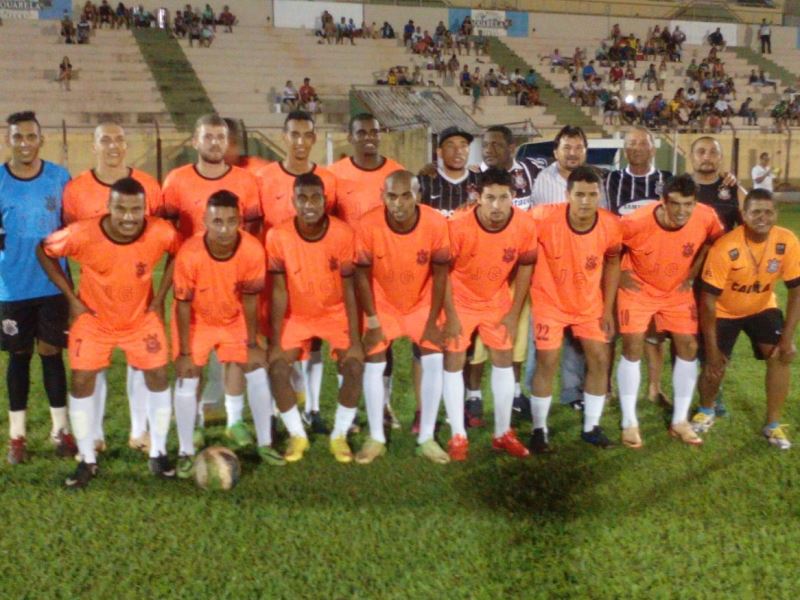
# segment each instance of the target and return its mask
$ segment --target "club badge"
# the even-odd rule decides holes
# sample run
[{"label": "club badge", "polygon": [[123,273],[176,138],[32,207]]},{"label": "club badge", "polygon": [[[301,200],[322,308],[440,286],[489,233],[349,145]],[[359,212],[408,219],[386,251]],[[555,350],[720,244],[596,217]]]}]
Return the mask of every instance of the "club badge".
[{"label": "club badge", "polygon": [[768,273],[777,273],[779,269],[780,263],[779,259],[771,259],[767,262],[766,271]]}]

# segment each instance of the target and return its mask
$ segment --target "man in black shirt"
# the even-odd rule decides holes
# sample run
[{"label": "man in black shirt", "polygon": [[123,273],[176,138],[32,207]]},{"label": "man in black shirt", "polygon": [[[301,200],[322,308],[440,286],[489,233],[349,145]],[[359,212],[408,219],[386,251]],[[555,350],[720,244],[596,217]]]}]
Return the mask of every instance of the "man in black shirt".
[{"label": "man in black shirt", "polygon": [[425,174],[431,169],[425,168],[419,177],[420,184],[421,202],[434,208],[449,218],[458,209],[477,199],[477,174],[467,168],[470,144],[474,139],[472,135],[455,127],[450,127],[443,130],[439,136],[437,154],[441,161],[434,174]]},{"label": "man in black shirt", "polygon": [[697,185],[697,200],[714,208],[726,232],[730,231],[741,223],[740,208],[744,195],[734,174],[723,172],[721,167],[723,156],[721,146],[717,140],[709,136],[702,136],[693,142],[690,152],[694,180]]}]

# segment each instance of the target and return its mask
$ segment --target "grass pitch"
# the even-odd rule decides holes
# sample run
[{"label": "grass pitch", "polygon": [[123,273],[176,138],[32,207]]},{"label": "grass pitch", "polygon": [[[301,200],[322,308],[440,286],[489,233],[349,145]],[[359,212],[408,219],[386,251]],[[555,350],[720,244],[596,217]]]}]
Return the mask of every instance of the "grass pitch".
[{"label": "grass pitch", "polygon": [[[405,430],[392,433],[388,455],[371,466],[337,465],[327,451],[327,439],[315,438],[305,461],[278,469],[259,464],[255,456],[243,456],[243,479],[232,493],[206,493],[189,482],[164,483],[150,477],[144,457],[127,448],[128,409],[124,393],[124,368],[118,355],[110,375],[106,428],[110,451],[101,457],[101,475],[85,492],[61,490],[61,483],[75,463],[54,458],[46,441],[49,423],[37,360],[34,365],[29,434],[33,462],[23,467],[0,466],[0,596],[7,598],[332,598],[677,597],[796,598],[800,584],[797,567],[800,556],[800,450],[776,452],[759,436],[764,414],[764,365],[753,360],[746,340],[738,344],[724,387],[730,415],[715,426],[700,449],[687,447],[667,437],[665,414],[644,399],[639,406],[645,449],[598,451],[579,441],[580,422],[575,413],[554,404],[551,417],[552,455],[521,461],[491,454],[489,429],[470,432],[472,454],[468,463],[436,466],[414,456],[414,441],[408,432],[414,402],[409,381],[408,346],[403,344],[396,365],[394,402]],[[328,421],[332,420],[336,384],[332,371],[326,368],[322,411]],[[783,421],[799,423],[797,369]],[[607,407],[602,423],[611,437],[619,436],[619,408]],[[800,209],[783,207],[781,223],[800,232]],[[7,415],[0,413],[0,431],[6,444]],[[222,428],[211,429],[211,441],[222,442]],[[176,450],[174,429],[169,448]]]}]

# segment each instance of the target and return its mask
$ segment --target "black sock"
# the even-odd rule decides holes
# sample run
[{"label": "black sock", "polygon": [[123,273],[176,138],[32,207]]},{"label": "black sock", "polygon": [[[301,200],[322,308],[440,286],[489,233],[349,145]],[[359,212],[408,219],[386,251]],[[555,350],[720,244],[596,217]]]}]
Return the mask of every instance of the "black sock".
[{"label": "black sock", "polygon": [[51,408],[62,408],[66,406],[67,385],[65,369],[61,352],[48,356],[40,355],[43,377],[43,383],[49,402]]},{"label": "black sock", "polygon": [[10,353],[7,367],[6,378],[9,401],[9,411],[16,411],[25,410],[27,406],[30,384],[30,365],[32,354],[22,353]]}]

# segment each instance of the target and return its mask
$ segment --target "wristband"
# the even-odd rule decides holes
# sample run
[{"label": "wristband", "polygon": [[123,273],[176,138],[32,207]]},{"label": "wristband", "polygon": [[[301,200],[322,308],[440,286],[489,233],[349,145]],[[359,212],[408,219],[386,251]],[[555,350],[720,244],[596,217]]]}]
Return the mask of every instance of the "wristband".
[{"label": "wristband", "polygon": [[381,325],[377,315],[373,315],[371,316],[367,316],[366,320],[367,328],[370,329],[378,329]]}]

